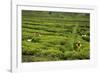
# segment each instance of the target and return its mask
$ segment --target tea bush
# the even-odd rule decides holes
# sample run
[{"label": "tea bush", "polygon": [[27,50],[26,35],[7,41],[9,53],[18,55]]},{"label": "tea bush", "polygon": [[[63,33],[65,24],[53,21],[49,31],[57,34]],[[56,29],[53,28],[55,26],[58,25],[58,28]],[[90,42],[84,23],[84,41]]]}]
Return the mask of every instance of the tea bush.
[{"label": "tea bush", "polygon": [[[81,13],[65,12],[61,12],[43,11],[38,11],[22,10],[22,62],[31,62],[48,61],[52,61],[69,60],[77,60],[90,59],[90,15],[87,13]],[[78,51],[74,49],[74,45],[73,44],[78,41],[82,42],[81,43],[81,46]],[[37,35],[33,34],[35,33],[39,33]],[[86,35],[87,36],[82,36],[82,35]]]}]

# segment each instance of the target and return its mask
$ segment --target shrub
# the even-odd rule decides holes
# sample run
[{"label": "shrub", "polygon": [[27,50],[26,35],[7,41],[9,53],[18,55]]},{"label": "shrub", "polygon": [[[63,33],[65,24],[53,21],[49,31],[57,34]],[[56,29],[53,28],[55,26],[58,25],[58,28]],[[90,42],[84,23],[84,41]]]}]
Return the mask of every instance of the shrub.
[{"label": "shrub", "polygon": [[89,41],[88,42],[90,41],[90,37],[88,36],[84,37],[83,38],[82,36],[83,40]]},{"label": "shrub", "polygon": [[22,54],[25,55],[38,55],[36,54],[41,52],[41,50],[40,49],[28,47],[22,47]]},{"label": "shrub", "polygon": [[70,51],[66,51],[65,53],[64,51],[64,55],[63,59],[66,60],[71,59],[73,54],[74,53]]},{"label": "shrub", "polygon": [[32,37],[33,36],[25,35],[21,35],[23,36],[22,39],[23,40],[31,39]]},{"label": "shrub", "polygon": [[89,59],[90,57],[89,51],[83,49],[80,51],[66,51],[64,54],[64,55],[63,59],[66,60],[78,60],[85,59]]},{"label": "shrub", "polygon": [[79,55],[79,59],[89,59],[90,58],[90,54],[89,49],[85,48],[81,49],[83,50],[80,50]]},{"label": "shrub", "polygon": [[65,46],[65,50],[68,51],[73,51],[73,43],[69,41]]},{"label": "shrub", "polygon": [[66,45],[68,43],[66,41],[68,40],[63,40],[61,41],[60,42],[61,45]]},{"label": "shrub", "polygon": [[61,51],[53,49],[47,49],[49,50],[44,50],[43,49],[42,54],[44,54],[44,56],[46,56],[50,58],[59,58],[59,59],[63,57],[63,53]]},{"label": "shrub", "polygon": [[32,42],[39,42],[40,40],[40,38],[38,37],[33,37],[32,40]]},{"label": "shrub", "polygon": [[74,60],[79,58],[79,53],[75,51],[67,51],[69,52],[65,52],[64,55],[64,59],[67,60]]}]

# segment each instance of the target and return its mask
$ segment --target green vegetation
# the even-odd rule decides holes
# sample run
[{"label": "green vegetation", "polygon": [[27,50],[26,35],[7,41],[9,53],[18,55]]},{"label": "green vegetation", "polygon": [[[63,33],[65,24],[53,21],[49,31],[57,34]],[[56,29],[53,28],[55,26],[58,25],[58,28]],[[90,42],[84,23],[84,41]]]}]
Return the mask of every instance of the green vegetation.
[{"label": "green vegetation", "polygon": [[42,11],[36,11],[22,10],[22,62],[31,62],[48,61],[52,61],[69,60],[78,60],[89,59],[90,57],[90,15],[87,13],[78,13],[64,12],[60,12]]}]

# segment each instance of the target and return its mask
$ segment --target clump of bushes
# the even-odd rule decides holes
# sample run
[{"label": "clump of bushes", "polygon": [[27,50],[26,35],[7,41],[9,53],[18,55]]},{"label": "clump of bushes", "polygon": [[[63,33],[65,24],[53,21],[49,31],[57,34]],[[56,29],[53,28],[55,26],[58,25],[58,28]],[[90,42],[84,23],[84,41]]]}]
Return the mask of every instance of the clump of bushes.
[{"label": "clump of bushes", "polygon": [[31,36],[25,35],[21,35],[23,36],[22,39],[23,40],[31,39],[33,37]]},{"label": "clump of bushes", "polygon": [[80,49],[79,55],[79,59],[90,59],[90,54],[89,49],[85,48],[81,50]]},{"label": "clump of bushes", "polygon": [[36,55],[41,52],[41,49],[28,47],[27,46],[23,46],[22,49],[22,54],[25,55]]},{"label": "clump of bushes", "polygon": [[82,37],[82,39],[88,41],[89,42],[90,41],[90,37],[88,36],[84,37]]},{"label": "clump of bushes", "polygon": [[62,58],[63,54],[64,53],[56,49],[50,48],[50,49],[42,51],[42,53],[43,55],[48,57],[51,58],[60,58],[58,59]]},{"label": "clump of bushes", "polygon": [[66,45],[68,43],[66,41],[68,40],[62,40],[61,42],[60,40],[60,45]]},{"label": "clump of bushes", "polygon": [[33,37],[32,40],[32,42],[39,42],[40,40],[40,38],[38,37]]},{"label": "clump of bushes", "polygon": [[64,55],[63,59],[66,60],[76,60],[89,59],[90,58],[90,54],[89,51],[87,51],[83,49],[79,51],[66,51],[64,54]]}]

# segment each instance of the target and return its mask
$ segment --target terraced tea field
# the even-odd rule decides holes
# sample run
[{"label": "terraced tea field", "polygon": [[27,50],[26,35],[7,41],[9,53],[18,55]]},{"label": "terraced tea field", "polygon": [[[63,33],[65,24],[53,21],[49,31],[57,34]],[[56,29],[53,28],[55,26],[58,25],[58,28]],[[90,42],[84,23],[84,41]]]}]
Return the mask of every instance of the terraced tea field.
[{"label": "terraced tea field", "polygon": [[48,61],[53,61],[70,60],[80,60],[89,59],[90,57],[90,15],[87,13],[77,13],[59,12],[41,11],[34,11],[22,10],[22,62],[31,62]]}]

